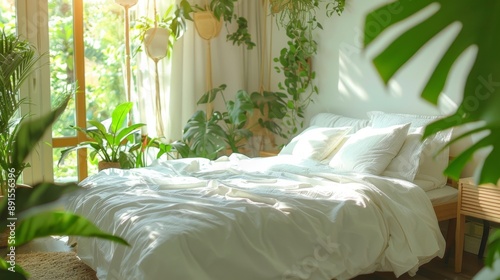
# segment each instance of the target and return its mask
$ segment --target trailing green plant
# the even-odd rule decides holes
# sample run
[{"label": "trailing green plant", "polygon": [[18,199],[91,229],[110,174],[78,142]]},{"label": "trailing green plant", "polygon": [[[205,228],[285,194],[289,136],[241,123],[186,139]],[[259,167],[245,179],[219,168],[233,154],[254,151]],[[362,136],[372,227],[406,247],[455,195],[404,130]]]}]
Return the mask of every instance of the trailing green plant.
[{"label": "trailing green plant", "polygon": [[[367,15],[365,21],[364,44],[366,48],[387,29],[400,22],[408,21],[411,17],[432,5],[436,8],[432,15],[420,22],[412,24],[372,60],[384,83],[388,84],[397,72],[402,71],[404,66],[408,64],[421,48],[451,25],[458,22],[461,28],[438,62],[422,90],[421,97],[433,104],[437,104],[453,65],[469,47],[475,46],[478,50],[466,80],[461,103],[453,114],[429,124],[425,129],[424,138],[444,130],[470,123],[478,124],[478,127],[455,137],[450,144],[469,136],[474,135],[482,138],[454,158],[443,172],[448,176],[457,180],[465,166],[476,152],[486,147],[490,148],[483,163],[478,165],[478,183],[492,183],[498,185],[500,176],[496,162],[500,155],[500,53],[500,34],[497,29],[500,24],[500,4],[494,0],[478,1],[412,0],[398,0],[378,8]],[[497,280],[500,276],[499,266],[492,263],[500,261],[500,236],[498,232],[490,237],[485,270],[491,270],[490,278],[494,273]],[[380,14],[389,15],[377,29],[368,28],[370,24],[379,23]]]},{"label": "trailing green plant", "polygon": [[[124,239],[102,231],[85,218],[73,213],[46,207],[46,205],[56,201],[64,195],[70,192],[76,191],[80,188],[74,183],[61,185],[44,182],[35,185],[31,188],[15,188],[15,178],[8,176],[8,191],[4,198],[0,200],[0,232],[8,231],[7,248],[5,258],[0,258],[0,279],[28,279],[29,274],[25,271],[15,262],[16,248],[36,238],[58,235],[82,236],[102,238],[125,245],[129,245]],[[38,118],[23,121],[16,134],[12,154],[12,160],[7,171],[12,174],[16,169],[23,169],[25,160],[42,137],[64,110],[69,98],[53,111]]]},{"label": "trailing green plant", "polygon": [[73,126],[69,127],[84,134],[89,139],[73,147],[63,150],[58,164],[62,164],[66,156],[71,152],[79,149],[86,148],[91,149],[90,156],[92,160],[98,156],[101,161],[110,162],[118,162],[123,167],[127,167],[134,166],[136,160],[134,156],[130,151],[134,142],[134,134],[146,125],[142,123],[128,124],[128,116],[133,106],[133,102],[126,102],[117,106],[112,113],[111,119],[101,122],[93,120],[87,122],[92,126],[88,128]]},{"label": "trailing green plant", "polygon": [[222,112],[216,111],[209,115],[203,110],[196,111],[186,124],[183,131],[183,140],[172,144],[182,157],[203,157],[211,159],[215,159],[224,149],[229,149],[233,152],[239,152],[243,146],[245,141],[253,135],[252,128],[248,124],[249,117],[253,114],[254,110],[259,110],[262,116],[268,116],[264,118],[261,117],[255,125],[259,125],[278,135],[282,135],[281,127],[275,120],[282,119],[286,113],[286,104],[283,98],[287,96],[282,93],[264,92],[263,94],[256,92],[249,94],[243,90],[239,90],[236,94],[234,100],[227,100],[223,93],[226,88],[225,83],[218,87],[206,92],[199,100],[197,104],[201,105],[213,102],[217,96],[221,96],[224,103],[226,111]]},{"label": "trailing green plant", "polygon": [[313,100],[313,96],[319,92],[318,88],[314,83],[316,74],[312,67],[311,62],[312,57],[317,53],[317,42],[313,39],[313,34],[316,29],[323,29],[322,25],[317,19],[316,14],[318,10],[321,10],[320,3],[324,4],[326,2],[326,14],[329,18],[334,14],[340,15],[343,11],[345,4],[345,0],[331,0],[325,1],[315,0],[274,0],[269,2],[278,27],[284,28],[288,40],[285,47],[281,49],[278,57],[274,58],[276,72],[283,74],[284,78],[283,82],[278,83],[279,89],[287,92],[289,96],[287,104],[288,108],[288,113],[284,119],[284,123],[287,129],[286,134],[289,136],[297,133],[298,129],[304,127],[304,111]]}]

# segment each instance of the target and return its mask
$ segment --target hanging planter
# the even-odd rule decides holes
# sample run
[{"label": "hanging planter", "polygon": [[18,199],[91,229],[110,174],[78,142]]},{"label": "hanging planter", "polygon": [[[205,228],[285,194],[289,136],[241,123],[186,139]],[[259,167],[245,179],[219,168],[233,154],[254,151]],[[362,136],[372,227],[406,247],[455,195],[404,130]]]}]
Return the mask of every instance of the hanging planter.
[{"label": "hanging planter", "polygon": [[222,21],[218,20],[211,11],[200,11],[193,14],[193,18],[195,25],[195,27],[200,37],[206,40],[209,40],[218,36],[221,30],[222,26]]},{"label": "hanging planter", "polygon": [[144,45],[147,55],[153,60],[157,61],[167,56],[169,44],[170,31],[167,28],[156,27],[146,30],[144,36]]},{"label": "hanging planter", "polygon": [[280,12],[285,8],[288,3],[289,5],[290,0],[270,0],[271,10],[272,13],[275,14],[279,13]]}]

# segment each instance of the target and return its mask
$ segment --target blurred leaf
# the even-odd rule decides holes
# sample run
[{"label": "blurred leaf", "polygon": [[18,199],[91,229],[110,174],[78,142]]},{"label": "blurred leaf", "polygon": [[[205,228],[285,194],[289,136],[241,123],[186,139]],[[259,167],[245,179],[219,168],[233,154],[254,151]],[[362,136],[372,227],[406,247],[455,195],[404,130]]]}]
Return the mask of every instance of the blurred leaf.
[{"label": "blurred leaf", "polygon": [[[2,279],[15,280],[24,280],[28,279],[29,275],[29,274],[16,264],[14,266],[14,272],[8,270],[11,266],[9,262],[1,258],[0,259],[0,278]],[[15,263],[15,261],[12,262]]]},{"label": "blurred leaf", "polygon": [[[489,134],[458,156],[445,171],[446,175],[456,179],[460,177],[461,171],[477,150],[486,147],[494,147],[487,156],[480,172],[479,183],[485,183],[490,182],[496,184],[500,177],[500,173],[496,167],[496,162],[500,155],[500,116],[499,112],[500,104],[500,48],[500,2],[494,0],[472,1],[424,0],[415,1],[409,0],[399,0],[374,10],[366,17],[364,45],[368,46],[384,31],[395,24],[406,20],[415,14],[432,4],[437,5],[438,10],[423,21],[412,26],[388,45],[373,61],[377,70],[386,84],[411,60],[418,51],[450,25],[458,21],[461,25],[461,30],[439,61],[422,92],[422,97],[432,103],[437,104],[440,95],[443,90],[452,67],[464,51],[473,45],[477,46],[478,52],[465,84],[462,101],[455,113],[445,118],[439,120],[427,126],[424,133],[425,137],[456,126],[482,121],[481,126],[475,133],[489,132]],[[373,28],[369,29],[370,25],[377,23],[381,15],[386,15],[387,21],[382,24],[378,24],[378,29]],[[394,7],[400,7],[396,13]]]},{"label": "blurred leaf", "polygon": [[53,111],[41,117],[35,119],[31,119],[24,122],[20,125],[18,133],[15,136],[16,141],[14,141],[13,154],[13,159],[11,168],[20,169],[24,161],[28,156],[32,150],[34,146],[38,143],[45,133],[47,128],[51,126],[64,111],[69,100],[68,97],[60,106]]},{"label": "blurred leaf", "polygon": [[[49,203],[56,201],[65,194],[80,189],[77,185],[73,183],[56,185],[52,183],[40,183],[30,188],[25,187],[16,189],[16,214],[20,214],[24,211],[34,207]],[[8,199],[2,199],[0,203],[0,218],[1,224],[0,228],[3,228],[7,222],[8,212]]]}]

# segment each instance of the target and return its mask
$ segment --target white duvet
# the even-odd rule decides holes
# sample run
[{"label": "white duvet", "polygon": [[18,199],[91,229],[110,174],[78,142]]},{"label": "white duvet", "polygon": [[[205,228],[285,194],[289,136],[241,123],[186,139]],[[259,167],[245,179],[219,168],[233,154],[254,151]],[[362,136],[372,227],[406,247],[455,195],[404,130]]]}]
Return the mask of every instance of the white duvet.
[{"label": "white duvet", "polygon": [[67,209],[87,217],[103,230],[121,236],[130,243],[129,247],[104,240],[92,238],[77,238],[79,257],[97,271],[99,279],[133,279],[212,280],[305,279],[347,279],[357,275],[378,270],[393,271],[397,277],[406,272],[415,273],[419,266],[437,256],[442,257],[445,243],[440,231],[430,201],[421,189],[408,182],[363,174],[336,174],[328,167],[312,161],[301,161],[288,156],[249,159],[234,153],[231,157],[210,162],[204,159],[188,159],[158,162],[147,168],[128,170],[112,169],[87,178],[80,185],[86,189],[68,198]]}]

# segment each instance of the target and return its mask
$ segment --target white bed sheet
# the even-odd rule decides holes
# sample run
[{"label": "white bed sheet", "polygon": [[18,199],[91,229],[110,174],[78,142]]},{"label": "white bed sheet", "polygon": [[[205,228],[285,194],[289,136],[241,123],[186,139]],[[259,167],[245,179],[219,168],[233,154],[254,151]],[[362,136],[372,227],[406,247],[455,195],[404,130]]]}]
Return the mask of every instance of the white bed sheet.
[{"label": "white bed sheet", "polygon": [[298,160],[287,156],[249,159],[243,156],[235,154],[214,163],[203,159],[188,159],[158,162],[147,168],[128,170],[110,169],[88,178],[81,183],[85,190],[67,199],[66,208],[89,218],[103,230],[119,235],[131,243],[129,247],[94,238],[78,238],[78,255],[97,272],[99,279],[215,279],[219,280],[230,279],[348,279],[354,276],[375,271],[393,271],[398,276],[406,272],[415,273],[419,266],[437,256],[443,257],[445,242],[438,226],[430,201],[423,190],[408,182],[361,174],[334,174],[330,168],[313,161]]},{"label": "white bed sheet", "polygon": [[426,194],[431,201],[434,206],[442,205],[443,204],[452,202],[456,202],[458,199],[458,189],[454,187],[446,185],[442,187],[428,191],[426,191]]}]

